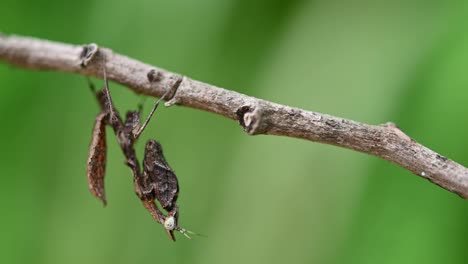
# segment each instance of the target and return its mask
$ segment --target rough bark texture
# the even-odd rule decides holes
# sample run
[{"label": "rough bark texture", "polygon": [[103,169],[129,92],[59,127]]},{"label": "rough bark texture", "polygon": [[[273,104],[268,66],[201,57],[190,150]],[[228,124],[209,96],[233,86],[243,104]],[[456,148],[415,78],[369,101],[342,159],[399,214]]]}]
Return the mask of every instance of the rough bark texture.
[{"label": "rough bark texture", "polygon": [[30,69],[64,71],[102,78],[101,61],[105,61],[109,79],[126,86],[138,93],[160,98],[170,88],[169,100],[165,106],[176,104],[212,112],[238,121],[247,133],[251,135],[263,134],[293,137],[334,145],[370,154],[390,161],[464,198],[468,198],[468,169],[461,165],[417,143],[391,123],[375,126],[341,118],[269,102],[191,79],[113,52],[105,48],[98,48],[96,44],[82,45],[73,45],[26,37],[0,35],[0,60],[21,67]]}]

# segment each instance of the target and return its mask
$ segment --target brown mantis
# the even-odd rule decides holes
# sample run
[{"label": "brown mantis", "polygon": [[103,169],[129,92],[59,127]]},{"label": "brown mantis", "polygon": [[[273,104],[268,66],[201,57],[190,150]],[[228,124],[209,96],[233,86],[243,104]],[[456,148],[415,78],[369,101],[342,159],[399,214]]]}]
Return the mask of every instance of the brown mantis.
[{"label": "brown mantis", "polygon": [[[104,88],[98,91],[88,78],[88,83],[96,97],[101,109],[95,120],[87,163],[87,171],[88,185],[91,193],[103,202],[105,207],[107,203],[105,192],[104,183],[107,153],[106,136],[105,126],[112,127],[122,151],[126,158],[126,165],[132,170],[135,192],[155,220],[162,225],[171,239],[175,241],[174,230],[179,232],[190,239],[189,234],[196,234],[178,226],[178,207],[176,203],[179,191],[178,181],[174,172],[165,160],[161,145],[158,141],[151,139],[147,142],[144,155],[143,168],[140,167],[134,147],[136,142],[148,124],[159,104],[168,94],[170,89],[159,99],[155,103],[149,115],[143,124],[140,124],[141,105],[138,111],[127,111],[124,122],[113,103],[109,90],[109,86],[106,73],[105,60],[103,59],[102,67],[104,80]],[[155,199],[167,211],[167,215],[163,214],[156,204]]]}]

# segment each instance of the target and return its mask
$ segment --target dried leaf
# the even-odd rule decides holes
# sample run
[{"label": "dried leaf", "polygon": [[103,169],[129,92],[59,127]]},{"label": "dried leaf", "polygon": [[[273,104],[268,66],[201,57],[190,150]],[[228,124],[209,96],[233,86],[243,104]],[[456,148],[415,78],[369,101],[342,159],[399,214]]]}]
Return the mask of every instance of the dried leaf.
[{"label": "dried leaf", "polygon": [[92,194],[102,201],[105,205],[107,204],[105,195],[104,182],[106,162],[106,158],[107,156],[106,152],[107,150],[105,129],[106,121],[108,117],[108,113],[102,111],[96,118],[94,127],[92,135],[92,139],[89,150],[87,165],[87,169],[88,187]]}]

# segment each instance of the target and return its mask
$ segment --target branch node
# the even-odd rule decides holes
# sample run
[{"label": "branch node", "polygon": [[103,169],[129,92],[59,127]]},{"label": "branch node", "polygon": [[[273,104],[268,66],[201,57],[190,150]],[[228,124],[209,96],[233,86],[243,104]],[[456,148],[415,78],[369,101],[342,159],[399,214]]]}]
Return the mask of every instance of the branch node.
[{"label": "branch node", "polygon": [[237,109],[236,113],[239,124],[243,127],[244,131],[250,135],[254,135],[264,133],[263,129],[261,129],[262,116],[263,114],[260,105],[251,106],[253,105],[243,105]]},{"label": "branch node", "polygon": [[387,128],[393,131],[397,136],[406,141],[411,141],[413,142],[414,140],[401,130],[395,123],[391,122],[387,122],[387,123],[382,124],[382,126]]},{"label": "branch node", "polygon": [[156,69],[151,69],[147,74],[148,81],[151,83],[157,82],[160,81],[162,77],[162,73],[159,71],[154,70]]},{"label": "branch node", "polygon": [[98,50],[98,45],[94,43],[90,43],[92,44],[84,45],[81,54],[80,52],[80,56],[81,64],[80,62],[81,67],[85,68],[88,64],[94,57]]},{"label": "branch node", "polygon": [[177,91],[181,84],[184,79],[184,77],[183,75],[179,75],[177,74],[173,83],[170,87],[171,91],[168,97],[169,100],[164,104],[164,106],[169,107],[173,105],[178,104],[180,103],[180,99],[176,96]]}]

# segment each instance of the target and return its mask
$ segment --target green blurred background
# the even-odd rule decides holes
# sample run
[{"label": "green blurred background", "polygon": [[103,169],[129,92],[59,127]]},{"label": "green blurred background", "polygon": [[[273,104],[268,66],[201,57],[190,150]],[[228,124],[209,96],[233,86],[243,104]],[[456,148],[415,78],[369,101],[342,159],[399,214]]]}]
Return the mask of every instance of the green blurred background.
[{"label": "green blurred background", "polygon": [[[90,133],[98,108],[82,76],[56,72],[35,72],[11,67],[2,63],[0,67],[0,109],[2,113],[0,176],[0,263],[468,263],[468,202],[386,161],[340,148],[281,137],[247,136],[236,123],[216,115],[182,107],[160,108],[138,144],[140,159],[146,139],[155,138],[162,142],[168,160],[177,173],[181,189],[179,201],[182,226],[208,236],[187,240],[179,235],[176,243],[171,242],[161,227],[153,221],[134,194],[131,174],[114,139],[110,136],[106,188],[109,204],[106,209],[88,192],[85,171]],[[276,102],[374,124],[394,121],[413,138],[461,164],[468,165],[468,30],[468,12],[463,1],[269,1],[229,0],[168,1],[54,0],[45,1],[1,0],[0,31],[77,44],[94,42],[135,58],[205,82]],[[142,97],[111,82],[112,97],[121,112],[136,108]],[[149,110],[154,99],[146,99],[145,110]]]}]

